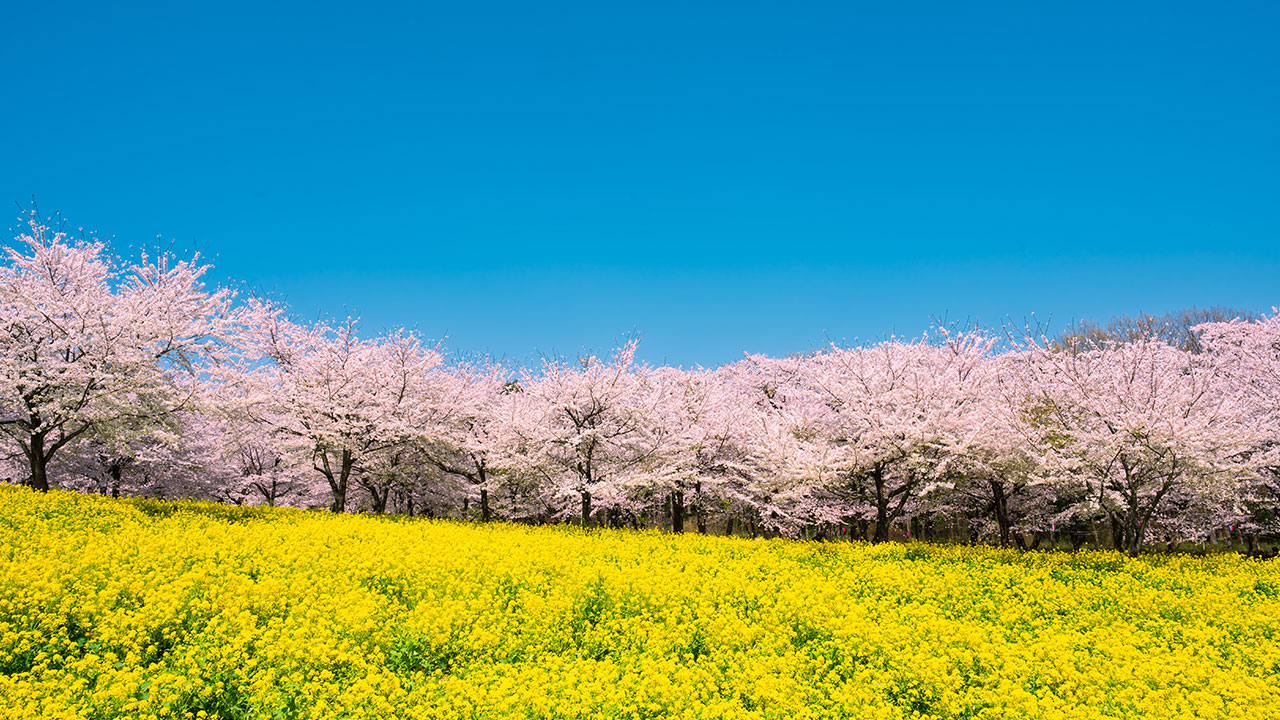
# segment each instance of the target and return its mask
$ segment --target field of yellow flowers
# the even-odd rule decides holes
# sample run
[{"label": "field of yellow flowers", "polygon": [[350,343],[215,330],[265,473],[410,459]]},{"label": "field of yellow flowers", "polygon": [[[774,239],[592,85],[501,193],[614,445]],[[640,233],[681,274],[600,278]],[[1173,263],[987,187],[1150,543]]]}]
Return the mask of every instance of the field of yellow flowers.
[{"label": "field of yellow flowers", "polygon": [[0,718],[788,718],[1280,718],[1280,565],[1233,556],[1125,558],[1113,553],[1025,554],[981,548],[911,545],[825,544],[379,518],[195,504],[124,501],[0,487]]}]

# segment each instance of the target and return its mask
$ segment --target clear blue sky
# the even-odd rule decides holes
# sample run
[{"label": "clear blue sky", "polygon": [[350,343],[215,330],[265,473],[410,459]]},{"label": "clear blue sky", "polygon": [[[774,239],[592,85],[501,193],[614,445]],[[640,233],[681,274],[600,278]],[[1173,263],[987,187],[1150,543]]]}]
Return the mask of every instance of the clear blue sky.
[{"label": "clear blue sky", "polygon": [[606,345],[634,329],[643,334],[642,357],[653,362],[717,365],[749,351],[782,354],[845,339],[919,333],[933,316],[1068,319],[1213,304],[1266,308],[1280,301],[1280,5],[1273,2],[636,3],[542,1],[526,3],[120,3],[22,2],[7,6],[0,58],[9,90],[0,122],[0,201],[28,201],[134,246],[161,235],[216,253],[218,274],[278,292],[305,316],[359,314],[370,332],[404,323],[457,349],[519,359]]}]

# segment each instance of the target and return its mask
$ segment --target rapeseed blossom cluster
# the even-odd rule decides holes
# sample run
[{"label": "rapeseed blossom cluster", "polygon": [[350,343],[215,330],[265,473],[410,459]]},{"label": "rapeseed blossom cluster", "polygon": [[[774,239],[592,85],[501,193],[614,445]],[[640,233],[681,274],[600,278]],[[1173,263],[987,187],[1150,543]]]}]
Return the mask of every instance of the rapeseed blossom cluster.
[{"label": "rapeseed blossom cluster", "polygon": [[412,520],[201,504],[128,501],[5,487],[0,489],[0,718],[769,718],[1280,718],[1280,565],[1232,556],[1144,556],[1133,560],[1111,552],[1025,554],[983,547],[770,541],[626,531]]}]

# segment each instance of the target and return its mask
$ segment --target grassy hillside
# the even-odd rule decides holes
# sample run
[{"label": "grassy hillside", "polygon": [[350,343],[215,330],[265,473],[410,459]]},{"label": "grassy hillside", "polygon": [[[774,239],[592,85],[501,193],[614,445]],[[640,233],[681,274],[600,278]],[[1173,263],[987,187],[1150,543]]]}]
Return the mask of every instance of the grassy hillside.
[{"label": "grassy hillside", "polygon": [[325,718],[340,717],[898,718],[1280,717],[1280,564],[1230,556],[1125,558],[1113,553],[1031,554],[949,546],[825,544],[359,517],[284,510],[244,510],[213,505],[117,501],[58,492],[42,495],[9,486],[0,488],[0,717],[112,718],[117,717]]}]

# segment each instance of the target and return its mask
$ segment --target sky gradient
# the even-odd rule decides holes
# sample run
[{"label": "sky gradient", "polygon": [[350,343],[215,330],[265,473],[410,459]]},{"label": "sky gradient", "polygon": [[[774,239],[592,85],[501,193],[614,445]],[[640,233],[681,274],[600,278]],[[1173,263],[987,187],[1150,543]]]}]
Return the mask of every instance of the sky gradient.
[{"label": "sky gradient", "polygon": [[9,7],[0,63],[10,80],[6,112],[0,114],[0,201],[29,203],[136,248],[161,236],[215,255],[218,276],[281,295],[304,317],[359,315],[367,333],[405,324],[456,349],[516,360],[599,348],[639,331],[642,358],[654,363],[718,365],[749,351],[783,354],[842,341],[920,334],[935,316],[995,323],[1034,315],[1060,326],[1076,318],[1216,304],[1263,310],[1280,302],[1280,5],[1273,3],[812,3],[271,3],[50,4]]}]

